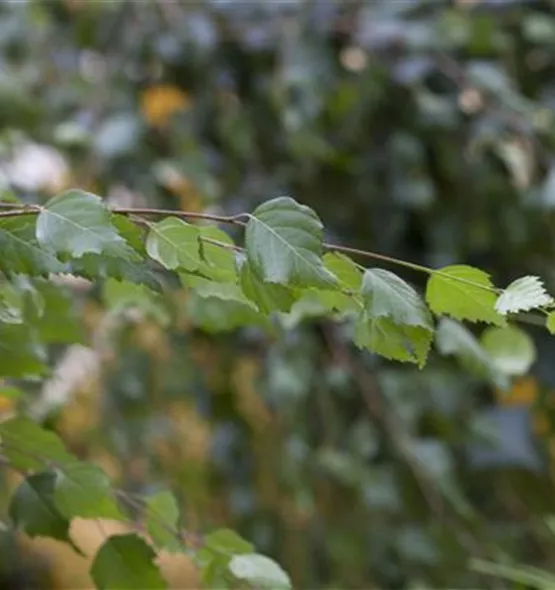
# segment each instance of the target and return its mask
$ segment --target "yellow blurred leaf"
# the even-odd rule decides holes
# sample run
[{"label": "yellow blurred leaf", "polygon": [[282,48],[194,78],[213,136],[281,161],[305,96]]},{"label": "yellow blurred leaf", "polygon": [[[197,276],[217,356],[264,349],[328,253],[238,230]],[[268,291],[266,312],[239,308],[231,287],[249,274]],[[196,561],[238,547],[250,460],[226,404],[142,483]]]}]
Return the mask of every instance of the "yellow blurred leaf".
[{"label": "yellow blurred leaf", "polygon": [[510,390],[508,391],[497,390],[496,395],[499,405],[504,406],[532,405],[538,397],[539,393],[539,384],[535,377],[531,376],[516,378]]},{"label": "yellow blurred leaf", "polygon": [[175,86],[169,85],[157,85],[146,89],[141,96],[141,112],[148,123],[152,126],[161,128],[167,125],[172,115],[180,111],[185,111],[189,109],[191,105],[191,100],[188,95]]}]

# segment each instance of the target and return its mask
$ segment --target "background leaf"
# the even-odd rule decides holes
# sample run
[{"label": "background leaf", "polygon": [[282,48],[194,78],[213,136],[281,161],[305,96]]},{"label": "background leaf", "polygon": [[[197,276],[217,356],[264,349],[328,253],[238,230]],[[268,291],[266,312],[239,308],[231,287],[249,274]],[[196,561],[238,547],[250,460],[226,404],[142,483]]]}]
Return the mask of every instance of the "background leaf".
[{"label": "background leaf", "polygon": [[511,325],[504,328],[487,328],[481,336],[481,343],[484,350],[488,353],[496,367],[502,372],[511,376],[526,374],[536,359],[536,350],[533,341],[530,336],[516,326]]}]

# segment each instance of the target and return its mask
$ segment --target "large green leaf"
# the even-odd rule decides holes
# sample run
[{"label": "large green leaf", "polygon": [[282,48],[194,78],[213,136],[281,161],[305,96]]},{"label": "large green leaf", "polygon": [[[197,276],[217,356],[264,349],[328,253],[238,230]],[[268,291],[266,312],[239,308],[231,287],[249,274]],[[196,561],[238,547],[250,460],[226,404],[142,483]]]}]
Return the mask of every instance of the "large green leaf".
[{"label": "large green leaf", "polygon": [[96,554],[90,570],[92,578],[97,588],[104,590],[136,590],[140,589],[157,590],[164,590],[167,586],[158,568],[154,562],[156,555],[152,548],[136,534],[111,535],[99,549]]},{"label": "large green leaf", "polygon": [[42,376],[48,371],[45,364],[46,356],[43,346],[36,339],[36,335],[28,324],[8,324],[0,322],[0,378],[5,377],[20,378]]},{"label": "large green leaf", "polygon": [[27,418],[19,416],[0,423],[0,447],[3,453],[15,468],[25,470],[42,470],[50,465],[65,466],[76,461],[75,457],[67,451],[64,444],[56,434],[44,429],[34,422]]},{"label": "large green leaf", "polygon": [[111,222],[111,215],[100,197],[80,190],[71,190],[54,197],[46,203],[38,217],[36,224],[36,236],[38,241],[43,247],[51,249],[58,253],[78,258],[87,253],[129,256],[136,253],[129,247]]},{"label": "large green leaf", "polygon": [[498,328],[492,327],[485,330],[481,336],[481,344],[484,349],[489,355],[494,365],[501,372],[511,376],[521,375],[526,374],[536,359],[536,351],[534,343],[532,339],[528,334],[517,327],[512,325],[502,328]]},{"label": "large green leaf", "polygon": [[466,265],[453,265],[434,272],[428,281],[426,291],[426,300],[433,312],[439,315],[443,314],[451,316],[455,319],[476,322],[481,321],[504,326],[505,321],[503,317],[496,312],[495,307],[497,296],[488,274],[481,270]]},{"label": "large green leaf", "polygon": [[56,471],[56,478],[54,496],[54,501],[59,511],[69,518],[79,517],[86,518],[106,518],[120,520],[124,518],[115,501],[109,478],[102,469],[92,463],[74,462]]},{"label": "large green leaf", "polygon": [[179,513],[179,508],[176,500],[173,494],[168,491],[161,491],[145,499],[145,506],[146,510],[145,517],[146,526],[149,533],[154,542],[158,547],[171,551],[179,551],[182,546],[179,539],[179,531],[178,527]]},{"label": "large green leaf", "polygon": [[390,318],[391,322],[398,325],[419,326],[432,332],[433,328],[431,316],[426,306],[416,291],[408,284],[395,274],[383,269],[368,269],[364,274],[361,290],[364,300],[365,317],[370,320],[381,317]]},{"label": "large green leaf", "polygon": [[357,324],[355,328],[355,344],[361,348],[365,348],[388,359],[416,363],[421,367],[424,366],[434,333],[429,328],[419,325],[398,325],[389,317],[379,316],[374,319],[368,319]]},{"label": "large green leaf", "polygon": [[504,290],[495,303],[495,308],[498,313],[504,315],[521,311],[525,311],[549,305],[553,302],[552,297],[548,295],[542,282],[537,276],[525,276],[514,281]]},{"label": "large green leaf", "polygon": [[189,271],[195,271],[200,265],[200,246],[199,237],[200,233],[197,227],[187,223],[176,217],[169,217],[158,223],[151,224],[146,243],[146,248],[149,256],[161,264],[166,268],[172,270],[179,268]]},{"label": "large green leaf", "polygon": [[257,588],[264,588],[269,590],[288,589],[292,587],[290,579],[286,572],[275,562],[266,556],[258,554],[235,555],[231,560],[229,565],[229,569],[236,578],[244,581]]},{"label": "large green leaf", "polygon": [[72,543],[69,534],[70,520],[61,514],[53,502],[53,498],[55,475],[51,472],[42,472],[27,476],[22,482],[12,496],[9,509],[10,517],[16,527],[31,537],[41,536],[54,538],[61,541]]},{"label": "large green leaf", "polygon": [[336,278],[324,265],[322,260],[323,238],[323,227],[317,215],[309,208],[299,204],[289,197],[280,197],[260,205],[250,216],[245,235],[245,242],[248,259],[254,270],[261,279],[267,282],[293,286],[308,287],[313,286],[327,288],[334,286],[337,282]]},{"label": "large green leaf", "polygon": [[56,273],[63,272],[66,267],[56,257],[52,249],[38,243],[35,236],[36,218],[33,214],[17,217],[0,219],[0,271],[10,275],[19,273],[24,274],[46,276],[50,273]]}]

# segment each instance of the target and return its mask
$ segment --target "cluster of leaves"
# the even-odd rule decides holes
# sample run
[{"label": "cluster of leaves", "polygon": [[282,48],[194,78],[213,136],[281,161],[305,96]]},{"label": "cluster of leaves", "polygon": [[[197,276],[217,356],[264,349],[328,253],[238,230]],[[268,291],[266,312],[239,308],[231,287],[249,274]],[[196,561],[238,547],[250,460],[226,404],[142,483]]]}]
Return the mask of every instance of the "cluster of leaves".
[{"label": "cluster of leaves", "polygon": [[[197,216],[244,227],[244,246],[238,246],[218,227],[190,224],[179,217],[196,216],[183,211],[154,222],[147,220],[142,210],[111,211],[100,197],[74,189],[54,197],[42,206],[5,205],[0,222],[0,235],[3,245],[1,318],[2,378],[31,378],[45,375],[44,350],[56,314],[65,313],[63,303],[50,293],[46,283],[33,282],[33,278],[69,273],[103,281],[107,297],[115,307],[137,307],[149,314],[158,307],[160,295],[148,283],[132,282],[150,261],[173,273],[195,297],[213,301],[234,327],[256,323],[273,331],[282,318],[307,301],[316,302],[322,315],[351,322],[355,344],[387,358],[424,365],[434,336],[440,353],[455,356],[472,371],[489,373],[494,381],[527,371],[535,353],[530,338],[507,320],[514,313],[536,309],[546,312],[548,329],[553,330],[555,312],[549,311],[555,304],[537,277],[519,278],[503,290],[495,290],[486,272],[467,266],[452,266],[435,271],[421,268],[430,274],[424,302],[416,290],[396,274],[380,268],[364,268],[340,251],[350,249],[323,243],[323,226],[315,212],[286,196],[267,201],[250,213],[226,218],[201,214]],[[14,525],[32,536],[45,535],[72,543],[67,531],[72,517],[124,519],[109,479],[97,465],[77,460],[54,433],[44,430],[28,419],[19,416],[0,422],[0,449],[9,466],[27,475],[11,500],[10,516]],[[196,553],[207,587],[229,585],[235,578],[263,588],[289,587],[289,577],[269,558],[253,553],[253,547],[232,532],[220,531],[207,536]],[[163,588],[164,582],[154,563],[155,551],[136,534],[109,537],[96,554],[90,574],[99,588],[142,587]],[[145,499],[146,527],[157,547],[178,550],[183,546],[177,528],[179,513],[175,499],[167,492]],[[492,323],[478,342],[458,320]],[[63,336],[71,342],[79,332],[66,327]],[[432,313],[445,318],[435,327]],[[6,389],[3,395],[17,395],[17,389]]]},{"label": "cluster of leaves", "polygon": [[[60,273],[81,275],[90,279],[107,278],[105,291],[112,305],[155,308],[156,294],[151,288],[156,275],[144,276],[147,259],[174,273],[195,297],[214,301],[233,328],[250,323],[273,328],[270,319],[275,313],[290,314],[310,301],[324,314],[353,319],[354,340],[358,346],[387,358],[424,365],[436,331],[432,314],[453,318],[441,322],[437,330],[437,347],[442,354],[454,354],[472,365],[481,365],[494,376],[525,374],[534,359],[533,343],[521,330],[507,322],[518,312],[539,310],[546,315],[548,330],[555,332],[555,303],[538,277],[529,276],[514,280],[506,289],[496,289],[485,271],[459,264],[435,270],[392,259],[388,261],[429,273],[424,300],[412,286],[390,271],[379,268],[365,268],[344,254],[351,249],[323,243],[324,227],[314,211],[285,196],[261,204],[252,214],[241,214],[229,218],[183,212],[154,223],[143,218],[133,221],[142,211],[111,212],[99,197],[75,189],[54,197],[43,206],[7,205],[0,223],[0,235],[6,254],[1,263],[3,273],[17,280],[5,282],[2,313],[8,331],[3,344],[15,358],[6,358],[5,377],[19,377],[40,374],[40,358],[29,340],[25,351],[17,347],[30,323],[24,311],[31,296],[36,317],[52,313],[39,289],[34,288],[28,277]],[[237,246],[228,234],[213,225],[193,225],[180,218],[194,215],[244,227],[244,247]],[[457,321],[492,323],[478,343]],[[358,250],[360,256],[385,258]],[[217,330],[218,322],[211,326],[208,318],[206,327]],[[17,287],[22,274],[27,282]]]}]

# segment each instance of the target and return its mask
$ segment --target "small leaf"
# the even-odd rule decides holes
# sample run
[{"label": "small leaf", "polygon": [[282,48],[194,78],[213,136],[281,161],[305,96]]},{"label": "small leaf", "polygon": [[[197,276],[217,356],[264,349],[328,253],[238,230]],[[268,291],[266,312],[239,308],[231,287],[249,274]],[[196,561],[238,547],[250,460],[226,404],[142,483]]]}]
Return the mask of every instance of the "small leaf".
[{"label": "small leaf", "polygon": [[98,196],[78,190],[72,190],[61,194],[49,200],[43,208],[37,219],[36,226],[36,236],[38,241],[42,246],[53,249],[55,252],[77,258],[87,253],[123,255],[126,249],[133,253],[111,223],[111,214]]},{"label": "small leaf", "polygon": [[53,502],[54,481],[55,477],[52,472],[41,472],[26,477],[12,496],[9,509],[10,517],[17,528],[23,531],[30,537],[49,537],[72,544],[69,534],[70,521],[60,513]]},{"label": "small leaf", "polygon": [[432,332],[433,326],[430,313],[421,298],[413,288],[395,274],[383,269],[368,269],[364,274],[362,286],[362,293],[365,304],[365,315],[368,320],[380,317],[389,317],[392,323],[399,325],[420,326]]},{"label": "small leaf", "polygon": [[503,328],[489,328],[485,330],[481,337],[481,343],[484,349],[490,356],[495,367],[504,374],[511,376],[517,376],[526,374],[536,359],[536,351],[534,343],[530,336],[516,326],[508,326]]},{"label": "small leaf", "polygon": [[261,279],[267,282],[293,286],[308,287],[313,286],[325,288],[333,287],[337,282],[336,278],[324,265],[322,260],[323,238],[323,227],[317,215],[309,208],[300,204],[288,197],[280,197],[260,205],[249,218],[245,235],[245,242],[248,259],[254,270]]},{"label": "small leaf", "polygon": [[434,313],[439,315],[446,314],[456,319],[476,322],[481,321],[503,326],[506,320],[495,311],[496,294],[493,290],[493,285],[490,280],[489,275],[481,270],[466,265],[454,265],[442,269],[433,273],[428,281],[426,291],[426,301]]},{"label": "small leaf", "polygon": [[106,518],[120,520],[124,518],[115,502],[109,478],[99,467],[91,463],[75,462],[57,471],[54,496],[54,502],[62,514],[69,518],[81,517],[86,518]]},{"label": "small leaf", "polygon": [[542,280],[535,276],[525,276],[514,281],[506,288],[496,301],[495,308],[497,312],[503,315],[520,311],[526,311],[548,305],[553,303],[553,298],[546,293]]},{"label": "small leaf", "polygon": [[470,373],[487,380],[501,389],[507,389],[510,384],[506,374],[500,372],[489,355],[480,345],[476,338],[461,324],[448,318],[443,318],[439,323],[436,332],[436,345],[440,353],[445,356],[454,355],[463,368]]},{"label": "small leaf", "polygon": [[63,272],[66,267],[57,258],[52,249],[39,244],[35,237],[35,217],[30,215],[0,219],[0,270],[8,275],[21,274],[27,274],[33,276],[47,276],[51,273]]},{"label": "small leaf", "polygon": [[229,565],[229,569],[234,576],[239,580],[243,580],[256,587],[261,588],[267,588],[272,590],[283,589],[288,589],[292,587],[290,579],[286,572],[275,562],[262,554],[249,554],[234,556]]},{"label": "small leaf", "polygon": [[41,470],[50,465],[68,465],[77,459],[67,451],[63,442],[55,433],[44,429],[34,422],[24,417],[19,416],[0,423],[0,448],[2,448],[2,454],[6,456],[10,462],[15,468],[23,470]]},{"label": "small leaf", "polygon": [[97,588],[104,590],[136,590],[140,589],[157,590],[164,590],[167,586],[158,568],[154,562],[156,555],[152,548],[136,534],[111,535],[100,548],[96,554],[90,570],[91,576]]},{"label": "small leaf", "polygon": [[389,317],[377,317],[374,319],[359,323],[355,329],[355,342],[358,347],[367,349],[388,359],[416,363],[420,368],[424,366],[434,333],[426,327],[415,325],[396,325]]},{"label": "small leaf", "polygon": [[229,529],[220,529],[205,536],[204,543],[207,548],[213,551],[227,555],[250,553],[253,551],[253,545],[244,539],[234,531]]},{"label": "small leaf", "polygon": [[548,330],[551,334],[555,334],[555,312],[551,312],[547,317],[546,326]]},{"label": "small leaf", "polygon": [[172,493],[168,491],[162,491],[145,499],[146,511],[145,517],[147,529],[154,542],[159,547],[171,551],[179,551],[181,547],[178,528],[179,510],[176,499]]},{"label": "small leaf", "polygon": [[276,311],[288,312],[297,298],[295,293],[289,288],[280,284],[264,282],[258,277],[245,258],[242,257],[238,259],[240,287],[247,298],[255,303],[260,311],[265,314],[269,314]]},{"label": "small leaf", "polygon": [[151,224],[146,243],[146,248],[149,256],[170,270],[181,268],[188,271],[195,271],[200,265],[200,252],[199,231],[197,227],[187,223],[176,217],[169,217],[158,223]]}]

